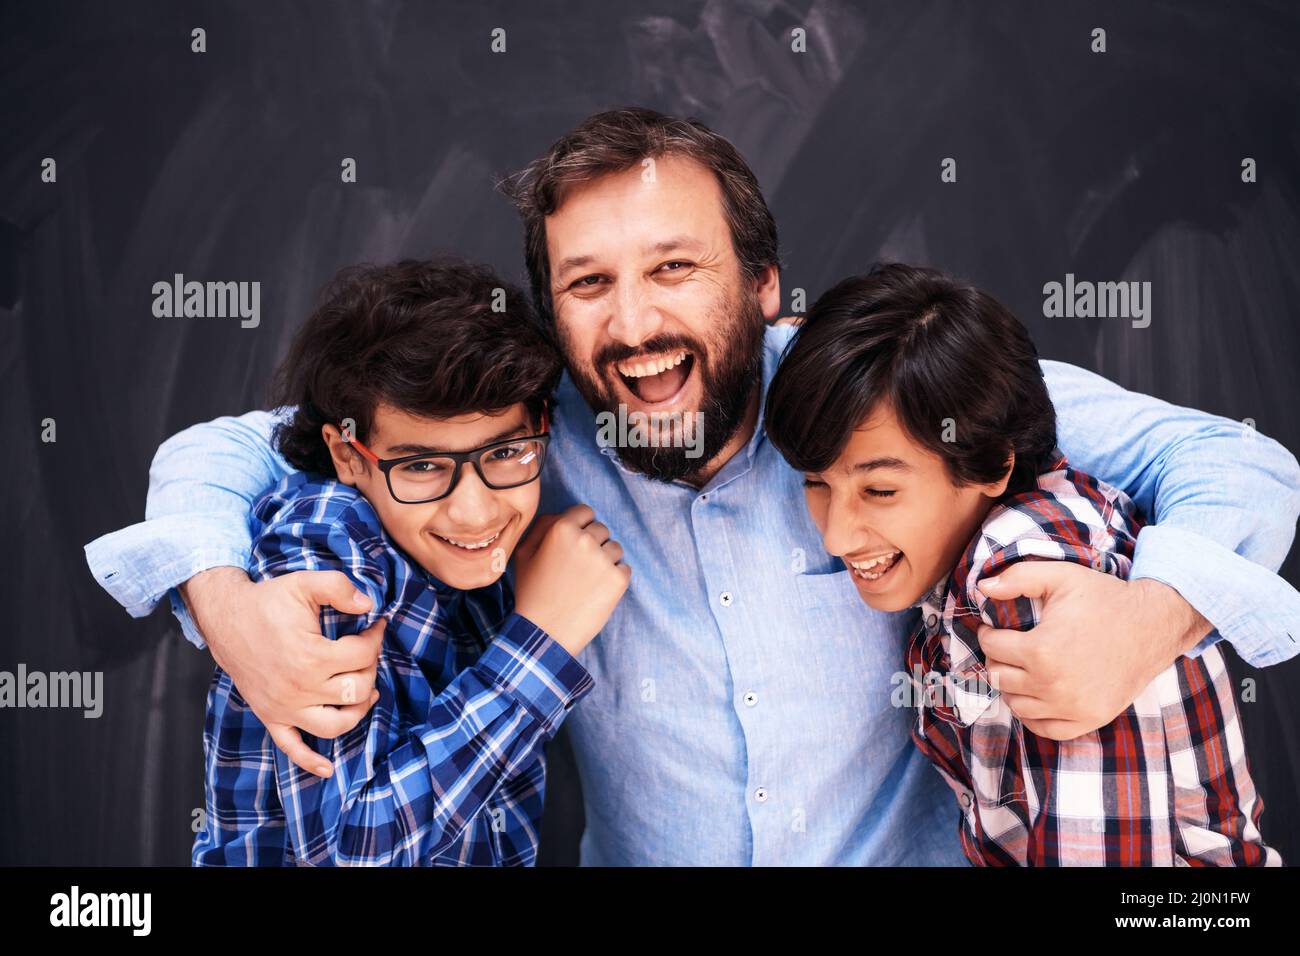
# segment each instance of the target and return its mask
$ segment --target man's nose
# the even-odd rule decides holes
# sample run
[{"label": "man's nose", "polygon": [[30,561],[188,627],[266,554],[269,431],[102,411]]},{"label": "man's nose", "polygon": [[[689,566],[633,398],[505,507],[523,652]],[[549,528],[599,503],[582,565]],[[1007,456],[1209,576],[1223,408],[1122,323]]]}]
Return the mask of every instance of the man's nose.
[{"label": "man's nose", "polygon": [[610,337],[621,344],[635,348],[658,332],[662,326],[662,317],[645,283],[637,281],[627,281],[616,284],[613,306],[614,311],[607,328]]}]

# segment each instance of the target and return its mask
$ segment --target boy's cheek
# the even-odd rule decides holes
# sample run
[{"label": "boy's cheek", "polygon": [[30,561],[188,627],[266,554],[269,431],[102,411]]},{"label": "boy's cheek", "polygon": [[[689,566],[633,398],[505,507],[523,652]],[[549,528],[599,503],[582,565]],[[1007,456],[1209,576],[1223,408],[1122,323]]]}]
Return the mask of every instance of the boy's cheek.
[{"label": "boy's cheek", "polygon": [[510,544],[511,552],[526,532],[536,516],[540,505],[540,481],[535,481],[530,484],[515,490],[515,499],[512,504],[519,517],[515,531],[514,539]]}]

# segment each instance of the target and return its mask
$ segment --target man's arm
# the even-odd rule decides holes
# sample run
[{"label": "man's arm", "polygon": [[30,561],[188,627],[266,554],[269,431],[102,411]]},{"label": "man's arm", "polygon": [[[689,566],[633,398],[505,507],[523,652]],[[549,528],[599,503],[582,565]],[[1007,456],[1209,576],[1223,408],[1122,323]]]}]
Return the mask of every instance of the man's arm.
[{"label": "man's arm", "polygon": [[167,439],[158,449],[151,465],[144,522],[107,534],[85,545],[86,559],[97,581],[134,617],[148,616],[163,597],[169,596],[186,638],[203,648],[205,639],[195,626],[181,595],[174,590],[201,572],[213,568],[247,569],[251,539],[249,512],[254,499],[293,470],[272,448],[271,437],[278,419],[271,412],[253,411],[239,417],[224,417],[188,428]]},{"label": "man's arm", "polygon": [[1126,491],[1153,524],[1142,529],[1129,582],[1069,564],[1017,565],[979,589],[997,601],[1026,596],[1043,601],[1042,622],[1028,633],[982,628],[978,638],[988,658],[1018,674],[1022,696],[1037,700],[1026,726],[1041,736],[1067,740],[1111,722],[1155,676],[1183,654],[1195,654],[1210,642],[1225,637],[1248,662],[1260,667],[1284,660],[1300,651],[1300,594],[1274,573],[1290,548],[1300,507],[1300,466],[1286,449],[1241,424],[1122,389],[1102,377],[1059,362],[1042,363],[1058,419],[1058,443],[1074,466]]},{"label": "man's arm", "polygon": [[[1295,656],[1300,647],[1288,634],[1300,635],[1300,595],[1276,574],[1292,545],[1300,509],[1300,464],[1284,447],[1243,424],[1123,389],[1105,378],[1064,363],[1042,363],[1057,414],[1059,444],[1074,466],[1126,491],[1151,522],[1139,534],[1132,579],[1161,582],[1174,590],[1219,633],[1199,644],[1202,648],[1220,637],[1229,640],[1240,655],[1255,666],[1266,666]],[[1187,614],[1171,604],[1169,610],[1188,624]]]},{"label": "man's arm", "polygon": [[383,628],[379,624],[361,635],[328,643],[319,634],[319,607],[327,605],[347,614],[366,609],[370,602],[339,572],[302,573],[253,584],[247,574],[251,541],[250,508],[253,501],[292,470],[273,448],[271,438],[280,414],[255,411],[236,418],[222,418],[186,429],[161,444],[151,466],[145,521],[96,539],[85,547],[89,567],[101,585],[135,617],[146,616],[167,595],[187,638],[201,648],[205,643],[280,748],[306,770],[327,775],[333,769],[304,744],[296,728],[330,739],[354,726],[367,710],[370,693]]}]

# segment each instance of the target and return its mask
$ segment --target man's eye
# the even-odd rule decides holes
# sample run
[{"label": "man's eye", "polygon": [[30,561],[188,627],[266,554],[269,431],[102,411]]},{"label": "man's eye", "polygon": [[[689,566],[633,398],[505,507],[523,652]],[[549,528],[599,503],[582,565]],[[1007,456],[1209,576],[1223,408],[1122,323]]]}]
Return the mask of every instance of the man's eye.
[{"label": "man's eye", "polygon": [[518,457],[524,453],[524,445],[517,445],[503,446],[493,450],[489,453],[491,460],[502,461],[507,461]]},{"label": "man's eye", "polygon": [[805,488],[826,488],[826,483],[812,479],[806,478],[802,481]]},{"label": "man's eye", "polygon": [[866,488],[868,489],[864,489],[868,495],[875,497],[884,498],[892,497],[896,494],[896,490],[889,490]]},{"label": "man's eye", "polygon": [[663,264],[660,268],[661,271],[682,271],[691,267],[693,263],[682,260],[675,260]]}]

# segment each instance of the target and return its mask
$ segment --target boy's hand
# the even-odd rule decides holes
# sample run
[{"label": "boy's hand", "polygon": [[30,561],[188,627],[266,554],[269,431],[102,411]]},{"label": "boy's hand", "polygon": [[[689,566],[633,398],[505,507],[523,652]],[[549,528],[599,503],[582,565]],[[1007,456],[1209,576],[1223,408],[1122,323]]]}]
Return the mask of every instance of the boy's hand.
[{"label": "boy's hand", "polygon": [[575,656],[598,634],[626,590],[632,573],[628,566],[620,563],[624,549],[610,537],[608,528],[596,520],[593,510],[587,505],[577,505],[558,515],[539,516],[513,553],[516,566],[516,610]]},{"label": "boy's hand", "polygon": [[1153,579],[1126,580],[1070,562],[1036,561],[1017,563],[977,586],[990,599],[1009,600],[1022,596],[1042,601],[1041,622],[1026,632],[980,626],[977,637],[987,659],[990,679],[1025,727],[1038,736],[1059,740],[1074,739],[1109,723],[1125,710],[1158,674],[1196,646],[1213,627],[1172,588]]},{"label": "boy's hand", "polygon": [[298,727],[320,738],[333,738],[351,729],[363,718],[378,697],[374,687],[380,645],[387,622],[382,618],[362,633],[332,641],[320,635],[320,608],[327,605],[347,614],[362,614],[372,604],[343,573],[335,571],[300,571],[254,584],[240,568],[224,567],[201,572],[181,586],[182,595],[217,664],[229,674],[240,693],[281,750],[300,768],[323,778],[332,775],[332,765],[303,742]]}]

